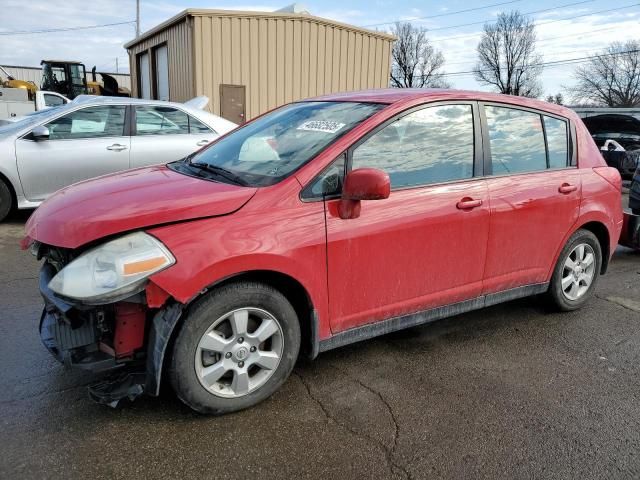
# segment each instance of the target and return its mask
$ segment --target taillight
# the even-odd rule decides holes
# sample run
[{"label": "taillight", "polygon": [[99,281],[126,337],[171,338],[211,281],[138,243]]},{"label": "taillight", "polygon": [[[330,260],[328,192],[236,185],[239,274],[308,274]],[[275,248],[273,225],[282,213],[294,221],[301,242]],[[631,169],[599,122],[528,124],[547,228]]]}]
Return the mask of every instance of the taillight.
[{"label": "taillight", "polygon": [[614,168],[610,167],[594,167],[593,171],[603,178],[615,188],[619,191],[623,190],[622,189],[622,181],[621,176],[618,170]]}]

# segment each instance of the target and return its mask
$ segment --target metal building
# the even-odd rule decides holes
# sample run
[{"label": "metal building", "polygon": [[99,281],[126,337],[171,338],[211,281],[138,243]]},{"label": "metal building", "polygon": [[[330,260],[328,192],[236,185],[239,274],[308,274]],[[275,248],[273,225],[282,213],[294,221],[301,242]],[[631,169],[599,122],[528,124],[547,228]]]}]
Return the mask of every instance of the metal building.
[{"label": "metal building", "polygon": [[187,9],[125,45],[129,53],[133,96],[182,102],[199,95],[210,97],[209,110],[238,124],[285,103],[322,94],[353,90],[388,87],[393,36],[384,33],[364,29],[303,13]]}]

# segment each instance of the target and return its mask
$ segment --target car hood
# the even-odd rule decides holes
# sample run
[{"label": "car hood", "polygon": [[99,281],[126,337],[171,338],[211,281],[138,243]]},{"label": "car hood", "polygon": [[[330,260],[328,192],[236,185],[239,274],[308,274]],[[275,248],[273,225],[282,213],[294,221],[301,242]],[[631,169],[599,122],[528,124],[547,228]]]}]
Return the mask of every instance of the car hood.
[{"label": "car hood", "polygon": [[26,223],[26,235],[31,239],[50,245],[67,248],[75,248],[110,235],[152,226],[206,217],[226,215],[239,209],[254,195],[257,189],[210,181],[177,173],[164,166],[152,166],[113,174],[78,183],[60,190],[40,205]]}]

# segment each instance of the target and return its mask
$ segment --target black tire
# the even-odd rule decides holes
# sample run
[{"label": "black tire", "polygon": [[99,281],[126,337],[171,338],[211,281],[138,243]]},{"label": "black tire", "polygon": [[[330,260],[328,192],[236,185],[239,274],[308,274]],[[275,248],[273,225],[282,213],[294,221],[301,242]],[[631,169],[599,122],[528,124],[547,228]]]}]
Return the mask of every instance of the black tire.
[{"label": "black tire", "polygon": [[13,209],[13,199],[10,188],[4,181],[0,180],[0,223],[4,220]]},{"label": "black tire", "polygon": [[[596,236],[588,230],[580,229],[573,234],[567,242],[560,255],[552,276],[548,292],[548,296],[554,308],[563,311],[572,311],[580,308],[588,301],[596,287],[600,274],[602,263],[602,248]],[[566,260],[573,250],[580,244],[587,244],[593,249],[594,255],[595,270],[593,279],[586,292],[579,298],[575,300],[569,299],[564,293],[562,287],[562,277]]]},{"label": "black tire", "polygon": [[[169,379],[179,399],[198,413],[220,415],[251,407],[266,399],[279,389],[289,376],[297,360],[301,341],[300,325],[294,309],[288,300],[279,291],[268,285],[254,282],[240,282],[227,285],[211,291],[195,302],[188,312],[174,345],[169,371]],[[268,312],[275,318],[281,327],[284,344],[280,361],[275,370],[262,386],[238,398],[225,398],[209,392],[200,382],[196,374],[195,357],[198,344],[203,335],[216,320],[230,311],[247,307],[258,308]]]}]

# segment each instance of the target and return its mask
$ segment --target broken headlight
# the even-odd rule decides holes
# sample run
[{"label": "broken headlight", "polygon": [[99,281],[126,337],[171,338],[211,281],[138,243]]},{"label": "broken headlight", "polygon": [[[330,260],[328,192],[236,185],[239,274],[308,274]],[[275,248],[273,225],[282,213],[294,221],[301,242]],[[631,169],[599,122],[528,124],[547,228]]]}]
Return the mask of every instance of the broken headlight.
[{"label": "broken headlight", "polygon": [[175,259],[165,246],[155,238],[143,232],[135,232],[108,242],[86,252],[75,259],[56,274],[49,284],[49,288],[58,295],[91,304],[101,304],[120,300],[143,290],[149,276],[174,264]]}]

